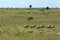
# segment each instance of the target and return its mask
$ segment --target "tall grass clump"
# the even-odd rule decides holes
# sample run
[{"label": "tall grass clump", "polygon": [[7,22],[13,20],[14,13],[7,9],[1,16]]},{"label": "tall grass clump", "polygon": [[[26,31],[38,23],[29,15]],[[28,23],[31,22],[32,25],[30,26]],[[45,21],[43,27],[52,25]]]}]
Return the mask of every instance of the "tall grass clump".
[{"label": "tall grass clump", "polygon": [[33,17],[28,17],[27,20],[30,21],[34,19]]}]

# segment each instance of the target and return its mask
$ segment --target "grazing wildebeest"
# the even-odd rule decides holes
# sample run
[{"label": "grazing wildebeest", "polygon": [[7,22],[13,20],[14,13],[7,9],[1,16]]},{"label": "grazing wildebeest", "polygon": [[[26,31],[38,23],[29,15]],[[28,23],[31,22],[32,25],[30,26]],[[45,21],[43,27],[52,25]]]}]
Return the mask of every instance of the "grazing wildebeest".
[{"label": "grazing wildebeest", "polygon": [[51,28],[50,24],[49,26],[48,24],[47,28]]},{"label": "grazing wildebeest", "polygon": [[55,28],[55,26],[48,25],[47,28]]},{"label": "grazing wildebeest", "polygon": [[33,33],[33,30],[27,30],[28,33]]},{"label": "grazing wildebeest", "polygon": [[36,27],[38,28],[43,28],[45,26],[41,25],[39,26]]},{"label": "grazing wildebeest", "polygon": [[37,28],[40,28],[40,26],[37,26]]},{"label": "grazing wildebeest", "polygon": [[51,26],[51,28],[55,28],[55,26]]},{"label": "grazing wildebeest", "polygon": [[40,25],[40,28],[44,28],[45,26],[44,25]]},{"label": "grazing wildebeest", "polygon": [[31,25],[31,28],[35,28],[36,26],[35,25]]},{"label": "grazing wildebeest", "polygon": [[24,25],[25,28],[30,27],[28,25]]}]

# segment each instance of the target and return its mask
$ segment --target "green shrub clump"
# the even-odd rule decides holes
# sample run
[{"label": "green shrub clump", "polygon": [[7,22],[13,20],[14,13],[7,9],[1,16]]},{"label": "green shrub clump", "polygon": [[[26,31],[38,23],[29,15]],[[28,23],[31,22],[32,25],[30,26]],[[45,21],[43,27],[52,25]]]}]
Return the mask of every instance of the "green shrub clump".
[{"label": "green shrub clump", "polygon": [[28,20],[33,20],[33,17],[28,17],[27,21]]}]

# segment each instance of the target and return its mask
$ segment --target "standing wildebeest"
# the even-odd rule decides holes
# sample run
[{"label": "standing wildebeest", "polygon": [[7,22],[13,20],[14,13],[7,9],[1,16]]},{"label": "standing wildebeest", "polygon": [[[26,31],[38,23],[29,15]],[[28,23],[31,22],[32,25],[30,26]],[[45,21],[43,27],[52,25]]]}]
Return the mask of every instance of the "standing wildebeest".
[{"label": "standing wildebeest", "polygon": [[49,26],[48,24],[47,28],[51,28],[50,24]]},{"label": "standing wildebeest", "polygon": [[37,28],[40,28],[40,26],[37,26]]},{"label": "standing wildebeest", "polygon": [[28,25],[24,25],[25,28],[30,27]]},{"label": "standing wildebeest", "polygon": [[47,28],[55,28],[55,26],[48,25]]},{"label": "standing wildebeest", "polygon": [[55,26],[51,26],[51,28],[55,28]]},{"label": "standing wildebeest", "polygon": [[36,26],[35,25],[31,25],[31,28],[35,28]]},{"label": "standing wildebeest", "polygon": [[46,27],[44,25],[40,25],[40,28]]},{"label": "standing wildebeest", "polygon": [[36,27],[38,28],[43,28],[45,26],[41,25],[39,26]]},{"label": "standing wildebeest", "polygon": [[33,30],[27,30],[28,33],[33,33]]}]

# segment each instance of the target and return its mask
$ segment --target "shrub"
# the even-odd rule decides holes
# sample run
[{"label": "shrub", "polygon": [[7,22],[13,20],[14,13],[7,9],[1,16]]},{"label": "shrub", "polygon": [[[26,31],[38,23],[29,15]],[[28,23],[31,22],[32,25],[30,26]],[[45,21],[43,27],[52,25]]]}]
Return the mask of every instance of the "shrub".
[{"label": "shrub", "polygon": [[27,20],[33,20],[33,17],[28,17]]}]

